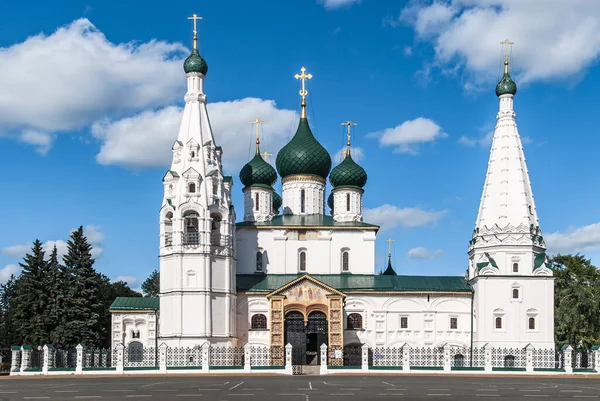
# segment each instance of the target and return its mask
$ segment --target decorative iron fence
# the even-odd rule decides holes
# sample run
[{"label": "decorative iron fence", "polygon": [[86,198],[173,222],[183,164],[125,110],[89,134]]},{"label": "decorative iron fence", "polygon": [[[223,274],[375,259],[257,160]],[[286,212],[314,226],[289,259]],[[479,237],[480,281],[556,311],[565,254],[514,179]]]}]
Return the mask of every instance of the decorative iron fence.
[{"label": "decorative iron fence", "polygon": [[50,353],[50,357],[49,366],[54,368],[61,369],[75,369],[77,364],[77,350],[74,348],[70,349],[57,349]]},{"label": "decorative iron fence", "polygon": [[372,357],[371,361],[370,366],[374,366],[381,367],[379,366],[394,367],[401,367],[403,364],[403,349],[399,347],[376,347],[372,349]]},{"label": "decorative iron fence", "polygon": [[553,349],[532,349],[532,362],[535,367],[544,369],[561,368],[562,352],[558,352]]},{"label": "decorative iron fence", "polygon": [[230,347],[214,345],[210,346],[209,360],[210,366],[244,366],[244,351],[243,347]]},{"label": "decorative iron fence", "polygon": [[585,350],[579,349],[573,351],[572,358],[572,365],[573,369],[587,369],[594,368],[595,362],[594,352],[590,350]]},{"label": "decorative iron fence", "polygon": [[0,348],[0,374],[6,374],[10,372],[11,368],[12,356],[12,352],[10,348]]},{"label": "decorative iron fence", "polygon": [[31,350],[27,369],[30,370],[41,370],[43,365],[44,356],[44,352],[42,348],[38,347]]},{"label": "decorative iron fence", "polygon": [[195,367],[202,368],[202,349],[199,345],[194,347],[168,347],[166,356],[167,356],[166,362],[168,367]]},{"label": "decorative iron fence", "polygon": [[410,367],[443,367],[443,357],[444,359],[443,349],[438,347],[418,347],[410,349]]},{"label": "decorative iron fence", "polygon": [[124,349],[123,366],[126,368],[158,367],[158,359],[157,350],[153,347],[143,347],[141,343],[132,342]]},{"label": "decorative iron fence", "polygon": [[491,352],[492,364],[493,367],[511,368],[520,367],[526,367],[526,352],[525,348],[492,348]]},{"label": "decorative iron fence", "polygon": [[107,368],[114,367],[113,360],[113,352],[109,349],[104,349],[84,349],[83,354],[83,369],[90,369]]},{"label": "decorative iron fence", "polygon": [[283,346],[252,346],[250,356],[250,366],[283,366],[285,362],[285,351]]}]

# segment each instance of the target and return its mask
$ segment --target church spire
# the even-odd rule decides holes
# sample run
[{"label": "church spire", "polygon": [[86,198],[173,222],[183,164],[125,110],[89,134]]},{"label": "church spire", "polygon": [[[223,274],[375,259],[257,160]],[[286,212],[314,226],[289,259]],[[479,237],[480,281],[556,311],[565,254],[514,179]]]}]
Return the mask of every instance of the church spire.
[{"label": "church spire", "polygon": [[386,241],[388,244],[388,262],[386,270],[381,274],[384,275],[397,275],[395,271],[392,266],[391,257],[391,243],[395,241],[389,237]]}]

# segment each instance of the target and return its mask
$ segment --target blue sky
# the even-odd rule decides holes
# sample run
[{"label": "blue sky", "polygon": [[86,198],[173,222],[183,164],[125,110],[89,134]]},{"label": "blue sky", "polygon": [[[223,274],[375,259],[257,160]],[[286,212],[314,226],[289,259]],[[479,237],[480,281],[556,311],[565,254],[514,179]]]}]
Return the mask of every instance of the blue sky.
[{"label": "blue sky", "polygon": [[176,136],[186,83],[181,64],[191,48],[191,13],[200,14],[201,51],[209,66],[205,89],[217,144],[223,145],[225,172],[235,177],[234,196],[238,219],[244,214],[238,170],[251,157],[253,136],[249,120],[264,119],[263,148],[273,154],[294,134],[299,107],[298,84],[292,77],[303,65],[315,77],[309,82],[308,111],[314,133],[333,156],[343,148],[345,136],[341,121],[357,121],[352,142],[369,176],[364,199],[365,219],[383,225],[377,241],[378,267],[383,265],[386,237],[394,238],[393,263],[400,274],[463,275],[467,265],[467,247],[474,225],[486,170],[497,105],[494,88],[502,69],[502,39],[513,40],[511,73],[519,85],[515,106],[541,224],[550,252],[581,252],[597,261],[600,257],[599,160],[596,153],[600,143],[595,115],[600,80],[600,2],[583,0],[540,7],[518,0],[426,1],[415,2],[326,0],[175,2],[167,6],[157,1],[70,1],[59,7],[35,0],[25,3],[13,2],[2,7],[0,45],[0,158],[4,167],[0,248],[0,280],[6,279],[35,238],[62,249],[71,229],[83,224],[96,249],[97,268],[112,278],[125,277],[136,289],[158,264],[158,211],[162,197],[161,178],[169,165],[170,147]]}]

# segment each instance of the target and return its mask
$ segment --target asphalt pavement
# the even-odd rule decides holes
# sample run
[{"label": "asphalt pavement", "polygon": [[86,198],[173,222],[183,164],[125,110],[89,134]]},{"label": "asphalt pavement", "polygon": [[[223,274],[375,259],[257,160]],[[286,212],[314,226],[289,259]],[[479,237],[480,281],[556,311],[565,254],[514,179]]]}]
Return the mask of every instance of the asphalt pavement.
[{"label": "asphalt pavement", "polygon": [[131,375],[114,377],[88,377],[82,376],[22,378],[0,378],[0,401],[27,400],[81,400],[124,401],[142,399],[153,401],[167,401],[193,399],[209,401],[276,400],[293,401],[349,400],[358,401],[400,399],[405,400],[479,400],[490,398],[530,401],[534,398],[557,400],[600,399],[600,374],[597,378],[569,377],[502,377],[492,376],[480,377],[458,376],[254,376],[172,376],[168,375],[144,377]]}]

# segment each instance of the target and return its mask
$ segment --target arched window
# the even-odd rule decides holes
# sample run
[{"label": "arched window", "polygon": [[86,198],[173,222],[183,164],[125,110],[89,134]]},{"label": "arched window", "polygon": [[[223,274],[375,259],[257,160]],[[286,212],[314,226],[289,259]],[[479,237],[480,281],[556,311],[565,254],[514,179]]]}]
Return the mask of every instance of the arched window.
[{"label": "arched window", "polygon": [[350,211],[350,194],[348,194],[350,193],[346,194],[346,210],[349,211]]},{"label": "arched window", "polygon": [[195,193],[196,191],[196,187],[195,183],[189,183],[188,188],[188,192],[191,193]]},{"label": "arched window", "polygon": [[495,322],[495,328],[497,329],[501,329],[502,327],[502,318],[500,317],[496,317]]},{"label": "arched window", "polygon": [[257,192],[255,195],[255,211],[258,211],[259,209],[259,195]]},{"label": "arched window", "polygon": [[453,366],[458,367],[464,367],[464,355],[460,354],[456,354],[453,358]]},{"label": "arched window", "polygon": [[218,196],[218,181],[216,177],[213,177],[212,185],[213,187],[213,194],[214,196]]},{"label": "arched window", "polygon": [[513,288],[512,293],[512,298],[515,299],[519,299],[519,289],[517,288]]},{"label": "arched window", "polygon": [[252,316],[251,321],[251,329],[256,330],[266,330],[267,328],[267,319],[265,315],[263,314],[256,314]]},{"label": "arched window", "polygon": [[514,367],[515,365],[515,357],[512,355],[506,355],[504,358],[504,367]]},{"label": "arched window", "polygon": [[125,349],[125,359],[129,362],[142,362],[144,358],[144,348],[142,343],[138,341],[131,341]]},{"label": "arched window", "polygon": [[195,158],[196,154],[195,151],[191,151],[190,155],[192,159]]},{"label": "arched window", "polygon": [[362,317],[360,314],[356,313],[352,313],[348,315],[347,320],[347,329],[350,330],[356,330],[361,329],[363,328]]},{"label": "arched window", "polygon": [[263,272],[263,255],[261,251],[257,251],[256,254],[256,271],[259,272]]},{"label": "arched window", "polygon": [[535,318],[533,317],[529,317],[528,322],[528,326],[529,330],[535,330]]},{"label": "arched window", "polygon": [[301,191],[301,213],[305,213],[305,207],[306,199],[305,201],[306,196],[305,191],[303,188]]},{"label": "arched window", "polygon": [[216,213],[212,213],[210,216],[212,220],[211,225],[211,245],[216,246],[226,246],[225,239],[221,237],[221,221],[222,219],[220,214]]},{"label": "arched window", "polygon": [[173,235],[172,226],[172,222],[173,214],[172,212],[168,212],[165,216],[164,225],[164,246],[172,246]]},{"label": "arched window", "polygon": [[299,252],[299,271],[304,272],[306,271],[306,251],[303,250]]},{"label": "arched window", "polygon": [[516,263],[513,263],[513,272],[517,272],[519,271],[519,267],[518,263],[514,262]]},{"label": "arched window", "polygon": [[349,252],[347,251],[343,251],[342,254],[342,271],[344,272],[348,272],[349,270]]},{"label": "arched window", "polygon": [[194,211],[189,211],[184,214],[184,236],[183,241],[184,245],[197,245],[199,242],[199,229],[198,231],[199,223],[199,215]]}]

